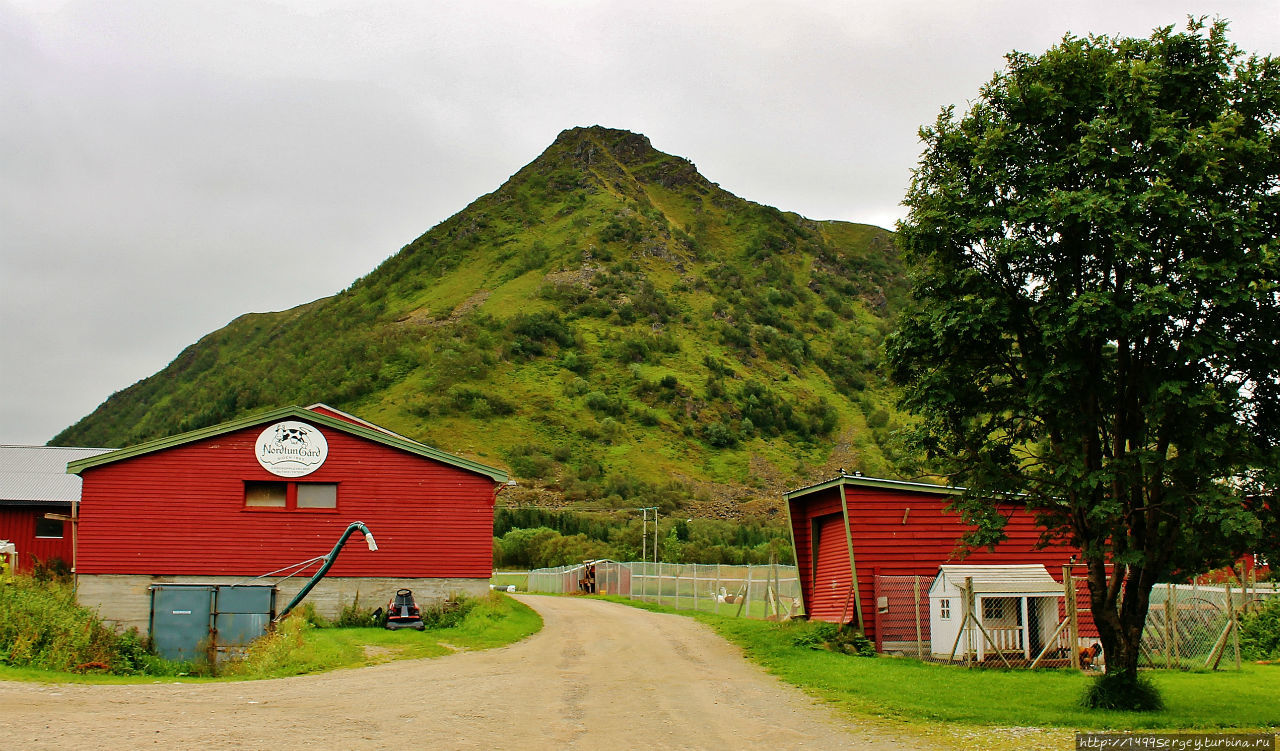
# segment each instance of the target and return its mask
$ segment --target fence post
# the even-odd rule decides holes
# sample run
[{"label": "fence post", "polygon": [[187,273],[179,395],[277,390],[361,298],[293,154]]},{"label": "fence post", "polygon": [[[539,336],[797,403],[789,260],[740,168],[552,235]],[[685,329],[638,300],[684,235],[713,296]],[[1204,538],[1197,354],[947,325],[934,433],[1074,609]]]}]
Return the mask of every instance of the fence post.
[{"label": "fence post", "polygon": [[1163,608],[1164,612],[1165,627],[1164,640],[1166,669],[1171,668],[1175,650],[1173,646],[1172,605],[1170,594],[1171,589],[1171,584],[1166,584],[1166,597]]},{"label": "fence post", "polygon": [[715,588],[713,593],[715,601],[715,612],[718,616],[721,602],[720,597],[720,591],[722,586],[721,573],[721,563],[716,563],[716,571]]},{"label": "fence post", "polygon": [[964,588],[964,619],[962,626],[966,634],[966,650],[965,659],[966,667],[971,667],[971,660],[976,662],[977,657],[974,642],[974,630],[971,625],[975,615],[973,611],[975,604],[972,577],[966,577]]},{"label": "fence post", "polygon": [[698,564],[692,564],[693,571],[692,575],[693,597],[693,609],[698,612],[699,608],[698,595]]},{"label": "fence post", "polygon": [[920,576],[916,575],[913,582],[914,603],[917,659],[923,659],[922,631],[920,617]]},{"label": "fence post", "polygon": [[1079,671],[1080,665],[1078,646],[1078,622],[1076,614],[1076,599],[1075,584],[1072,572],[1073,566],[1067,563],[1063,568],[1065,617],[1068,623],[1068,647],[1072,668]]},{"label": "fence post", "polygon": [[748,605],[750,601],[750,597],[752,576],[752,568],[748,563],[747,568],[747,576],[743,599],[740,601],[738,610],[735,617],[740,617],[745,607],[747,610],[748,617],[750,617],[750,611]]},{"label": "fence post", "polygon": [[1232,588],[1229,580],[1226,586],[1227,608],[1229,623],[1232,633],[1235,666],[1237,671],[1242,670],[1238,628],[1234,603],[1232,597]]},{"label": "fence post", "polygon": [[1170,584],[1168,596],[1171,602],[1170,609],[1171,617],[1173,622],[1171,628],[1172,640],[1173,662],[1176,667],[1180,667],[1179,626],[1180,622],[1178,606],[1178,591],[1176,585]]}]

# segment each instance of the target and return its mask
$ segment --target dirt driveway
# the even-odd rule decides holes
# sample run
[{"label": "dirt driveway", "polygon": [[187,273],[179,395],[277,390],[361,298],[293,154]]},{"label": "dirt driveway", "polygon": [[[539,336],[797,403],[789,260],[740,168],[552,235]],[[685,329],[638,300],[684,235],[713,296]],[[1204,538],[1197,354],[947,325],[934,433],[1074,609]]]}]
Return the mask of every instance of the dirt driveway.
[{"label": "dirt driveway", "polygon": [[911,749],[912,742],[840,719],[799,692],[776,681],[742,657],[742,653],[690,618],[652,613],[607,602],[575,598],[520,597],[544,617],[545,629],[528,640],[505,648],[286,679],[236,683],[105,686],[0,682],[0,747],[16,749],[269,748],[374,749],[744,749]]}]

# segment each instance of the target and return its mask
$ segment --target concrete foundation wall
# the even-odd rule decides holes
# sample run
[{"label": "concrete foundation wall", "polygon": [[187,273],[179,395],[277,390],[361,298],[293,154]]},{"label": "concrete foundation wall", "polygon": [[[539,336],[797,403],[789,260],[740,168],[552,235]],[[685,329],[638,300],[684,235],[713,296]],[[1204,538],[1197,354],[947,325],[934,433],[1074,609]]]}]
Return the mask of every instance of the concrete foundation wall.
[{"label": "concrete foundation wall", "polygon": [[[96,610],[103,619],[122,629],[135,627],[144,634],[148,631],[151,597],[149,586],[155,584],[274,584],[278,586],[277,609],[282,609],[307,582],[307,577],[294,577],[287,579],[264,578],[248,582],[242,577],[215,576],[81,575],[78,579],[77,597],[81,604]],[[352,604],[358,594],[360,607],[373,608],[384,607],[399,588],[411,589],[418,604],[425,608],[454,594],[481,596],[488,592],[489,579],[457,578],[432,578],[406,579],[359,577],[326,577],[320,581],[302,603],[311,603],[319,614],[329,618],[335,618],[344,606]]]}]

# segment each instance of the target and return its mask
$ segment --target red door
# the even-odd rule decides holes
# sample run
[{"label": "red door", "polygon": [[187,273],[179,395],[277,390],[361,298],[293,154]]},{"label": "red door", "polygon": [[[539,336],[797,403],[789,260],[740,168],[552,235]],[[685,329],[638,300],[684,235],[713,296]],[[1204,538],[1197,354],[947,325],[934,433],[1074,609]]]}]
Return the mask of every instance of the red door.
[{"label": "red door", "polygon": [[852,579],[848,555],[848,546],[842,515],[837,513],[813,519],[813,532],[815,539],[814,579],[812,583],[812,601],[809,608],[809,614],[812,619],[830,622],[850,622],[854,619],[855,605],[850,596]]}]

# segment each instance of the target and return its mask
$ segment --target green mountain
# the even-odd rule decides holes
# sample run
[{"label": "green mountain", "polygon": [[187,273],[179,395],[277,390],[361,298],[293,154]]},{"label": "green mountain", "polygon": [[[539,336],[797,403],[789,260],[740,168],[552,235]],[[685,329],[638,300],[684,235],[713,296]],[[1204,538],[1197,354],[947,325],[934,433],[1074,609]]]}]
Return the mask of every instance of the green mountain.
[{"label": "green mountain", "polygon": [[113,395],[90,414],[52,439],[55,445],[120,446],[197,428],[281,405],[324,402],[453,453],[509,468],[521,485],[503,500],[631,507],[646,505],[687,508],[692,514],[727,516],[777,509],[780,490],[832,475],[838,466],[891,476],[892,396],[880,373],[880,344],[908,290],[892,233],[872,226],[808,219],[736,197],[704,178],[690,161],[654,150],[646,136],[594,126],[564,131],[546,151],[496,190],[425,233],[339,294],[282,312],[244,315],[191,345],[163,370]]}]

